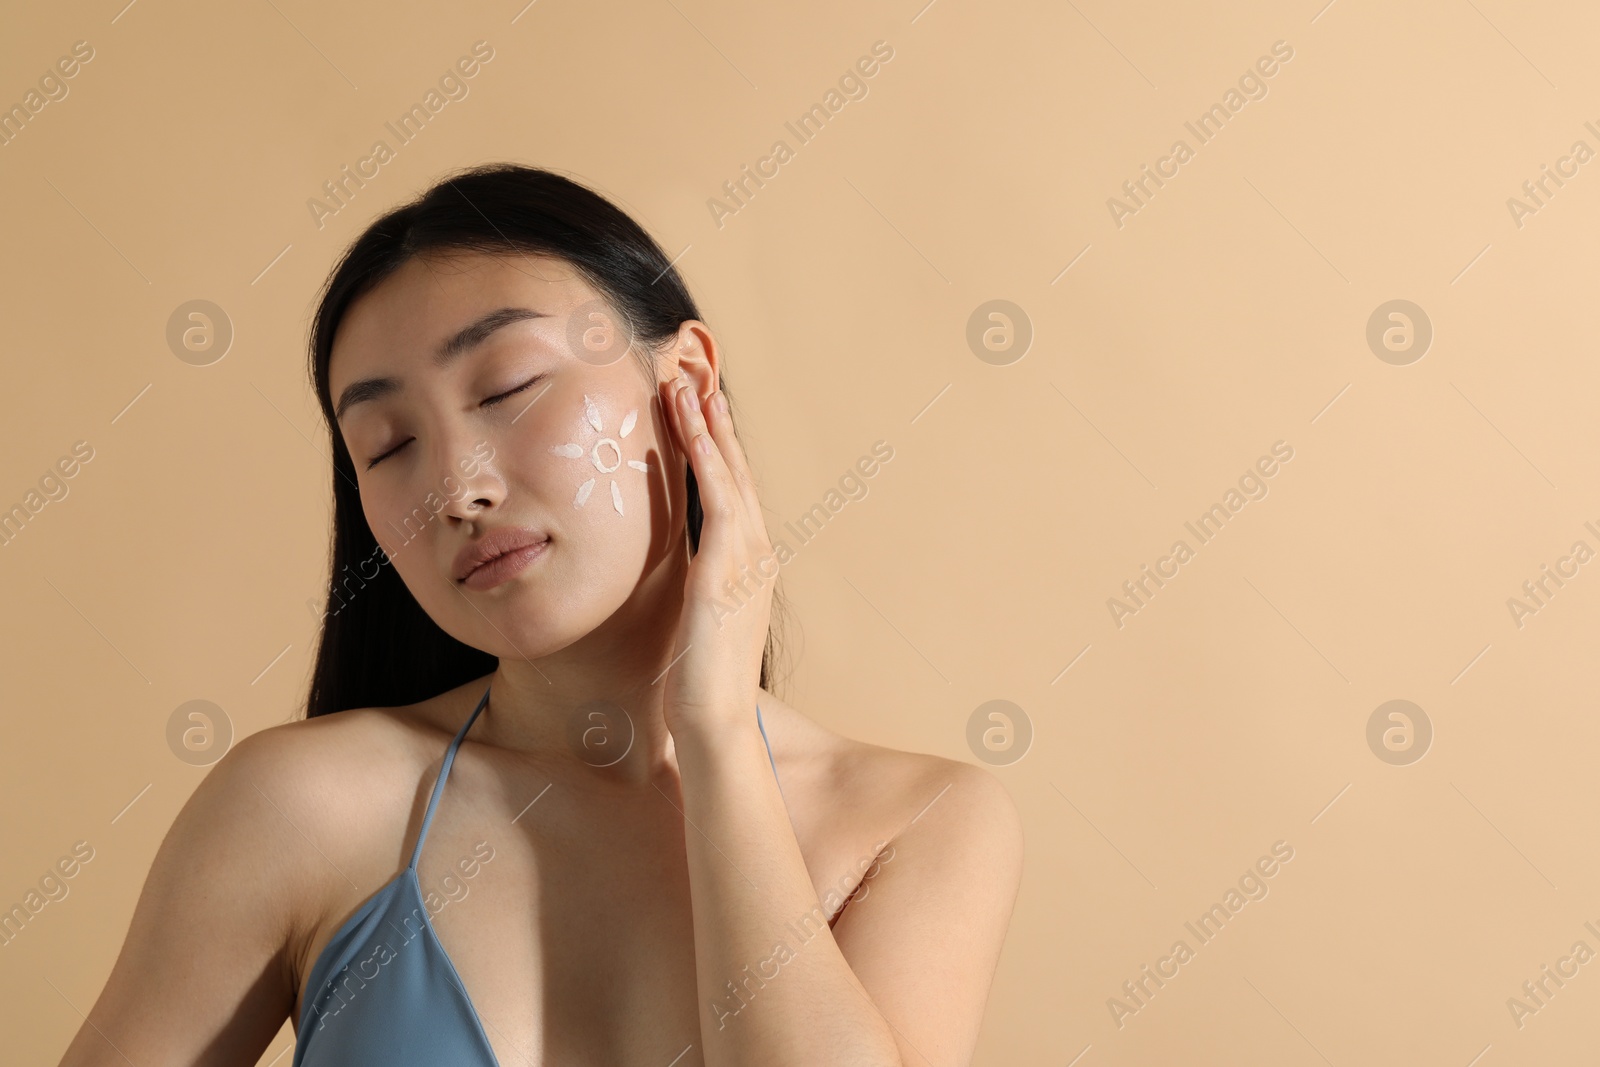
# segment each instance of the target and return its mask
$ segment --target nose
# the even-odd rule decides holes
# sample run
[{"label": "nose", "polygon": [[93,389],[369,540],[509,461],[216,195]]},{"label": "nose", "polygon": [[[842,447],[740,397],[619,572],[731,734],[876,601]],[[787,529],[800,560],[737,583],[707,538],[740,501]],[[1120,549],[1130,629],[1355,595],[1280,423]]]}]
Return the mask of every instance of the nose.
[{"label": "nose", "polygon": [[487,441],[479,440],[463,446],[459,443],[449,443],[437,469],[441,472],[441,483],[445,488],[446,504],[440,513],[458,520],[478,519],[486,509],[493,509],[504,501],[506,494],[505,484],[494,463],[494,451]]}]

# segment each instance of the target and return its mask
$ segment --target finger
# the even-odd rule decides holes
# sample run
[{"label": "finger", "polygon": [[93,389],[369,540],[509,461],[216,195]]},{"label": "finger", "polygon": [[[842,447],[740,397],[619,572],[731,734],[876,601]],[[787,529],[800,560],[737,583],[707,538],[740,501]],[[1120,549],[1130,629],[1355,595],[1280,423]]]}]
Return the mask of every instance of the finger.
[{"label": "finger", "polygon": [[663,419],[667,425],[668,433],[668,443],[682,458],[689,458],[688,441],[680,401],[680,394],[683,384],[681,378],[660,383],[657,400],[663,411]]},{"label": "finger", "polygon": [[[727,402],[727,394],[719,389],[710,399],[707,417],[712,434],[728,467],[745,507],[747,516],[753,520],[763,515],[755,482],[741,445],[734,431],[730,412],[723,407]],[[765,535],[764,518],[761,523],[761,533]]]},{"label": "finger", "polygon": [[[743,499],[738,493],[728,466],[717,441],[711,434],[700,405],[697,391],[691,386],[686,386],[678,392],[678,412],[682,418],[687,447],[701,493],[703,510],[708,514],[726,510],[736,521],[746,517]],[[703,452],[701,443],[708,446]]]}]

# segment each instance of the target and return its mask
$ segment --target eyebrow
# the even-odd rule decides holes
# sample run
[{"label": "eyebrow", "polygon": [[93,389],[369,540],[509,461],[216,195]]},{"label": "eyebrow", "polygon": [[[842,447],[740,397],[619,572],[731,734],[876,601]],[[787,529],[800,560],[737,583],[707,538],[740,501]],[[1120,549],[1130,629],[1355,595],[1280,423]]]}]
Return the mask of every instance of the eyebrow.
[{"label": "eyebrow", "polygon": [[[547,313],[520,307],[502,307],[487,314],[469,324],[445,340],[433,354],[431,362],[437,368],[444,369],[469,350],[478,346],[503,327],[529,319],[548,317]],[[335,408],[335,421],[340,421],[352,406],[398,392],[402,386],[401,380],[391,376],[378,376],[359,380],[348,385],[341,393]]]}]

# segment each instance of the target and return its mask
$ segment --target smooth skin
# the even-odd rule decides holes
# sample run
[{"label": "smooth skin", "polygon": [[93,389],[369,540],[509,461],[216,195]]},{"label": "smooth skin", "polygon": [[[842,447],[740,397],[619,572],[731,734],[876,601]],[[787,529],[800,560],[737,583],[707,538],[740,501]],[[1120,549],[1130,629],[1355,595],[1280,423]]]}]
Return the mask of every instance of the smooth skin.
[{"label": "smooth skin", "polygon": [[[246,1064],[262,1057],[287,1016],[298,1024],[310,968],[336,929],[406,864],[446,746],[490,683],[493,696],[459,751],[418,867],[436,927],[504,1067],[520,1064],[968,1064],[1022,875],[1023,838],[1014,802],[993,774],[972,764],[860,743],[826,729],[757,685],[772,582],[749,581],[771,549],[754,483],[717,391],[720,350],[705,323],[689,321],[656,353],[654,381],[631,356],[607,362],[575,347],[600,296],[560,259],[461,253],[414,258],[351,307],[336,339],[330,376],[335,400],[356,380],[393,378],[397,387],[342,410],[338,428],[354,459],[366,519],[416,600],[448,634],[500,657],[494,674],[407,707],[358,709],[279,725],[246,737],[215,765],[178,816],[156,856],[113,973],[61,1064]],[[551,537],[543,555],[509,582],[475,591],[450,577],[460,547],[501,526],[536,526]],[[443,364],[434,352],[465,327],[504,307],[538,312],[488,330]],[[706,513],[699,553],[687,553],[684,471],[693,462]],[[623,756],[600,760],[583,706],[599,698],[626,709],[600,739]],[[644,461],[602,473],[588,449],[603,436],[620,447],[592,454]],[[775,779],[754,720],[758,703],[777,768]],[[746,593],[734,600],[724,582],[744,575]],[[630,435],[618,436],[627,412],[638,412]],[[577,486],[597,480],[580,507]],[[579,443],[580,458],[551,450]]]}]

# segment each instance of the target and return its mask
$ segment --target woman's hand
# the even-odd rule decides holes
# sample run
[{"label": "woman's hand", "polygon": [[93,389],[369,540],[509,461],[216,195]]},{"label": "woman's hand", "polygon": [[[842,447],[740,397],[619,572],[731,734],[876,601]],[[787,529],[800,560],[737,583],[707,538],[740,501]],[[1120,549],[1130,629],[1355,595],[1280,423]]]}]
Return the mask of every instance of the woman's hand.
[{"label": "woman's hand", "polygon": [[678,380],[661,385],[677,445],[687,457],[696,476],[704,517],[698,549],[690,561],[681,615],[665,687],[664,718],[674,736],[684,729],[717,731],[726,724],[746,725],[755,718],[761,661],[768,629],[772,593],[779,566],[768,537],[753,478],[732,427],[724,393],[716,391],[703,411],[696,389],[680,367]]}]

